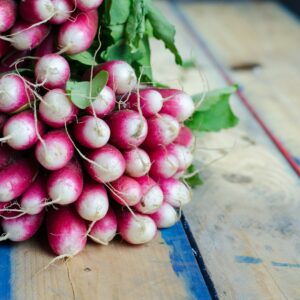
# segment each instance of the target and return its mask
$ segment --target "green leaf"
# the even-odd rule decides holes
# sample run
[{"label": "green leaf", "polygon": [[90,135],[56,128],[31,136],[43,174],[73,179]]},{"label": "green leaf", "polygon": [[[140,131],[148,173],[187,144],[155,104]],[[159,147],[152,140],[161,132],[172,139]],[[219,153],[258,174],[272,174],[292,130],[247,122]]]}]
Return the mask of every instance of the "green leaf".
[{"label": "green leaf", "polygon": [[118,41],[123,39],[124,37],[125,25],[123,24],[119,25],[115,25],[109,26],[107,28],[109,29],[110,33],[109,33],[112,38],[114,42],[118,42]]},{"label": "green leaf", "polygon": [[[187,126],[195,132],[201,132],[218,131],[222,129],[229,128],[235,126],[238,122],[238,118],[234,114],[231,109],[229,99],[232,94],[237,91],[237,86],[225,87],[227,88],[212,91],[206,94],[203,102],[200,106],[193,114],[190,119],[185,122],[186,127]],[[194,96],[194,101],[201,99],[201,94],[197,94],[199,95]]]},{"label": "green leaf", "polygon": [[137,62],[133,62],[133,65],[138,76],[140,76],[140,75],[142,71],[142,81],[144,82],[151,83],[153,80],[152,74],[151,59],[151,51],[148,38],[144,36],[143,40],[140,40],[139,45],[139,52],[145,54],[139,59],[135,61]]},{"label": "green leaf", "polygon": [[195,174],[192,176],[188,178],[185,178],[185,182],[192,188],[202,185],[203,183],[202,179],[200,177],[199,173],[196,173],[195,172],[196,170],[195,166],[193,165],[191,165],[187,170],[185,174],[185,176],[191,174],[195,173]]},{"label": "green leaf", "polygon": [[92,66],[98,65],[94,58],[92,54],[90,52],[86,51],[80,53],[72,55],[68,55],[69,58],[73,60],[77,61],[85,65]]},{"label": "green leaf", "polygon": [[93,98],[97,97],[102,90],[105,86],[106,85],[108,80],[109,74],[107,71],[100,71],[93,79],[91,85],[91,97]]},{"label": "green leaf", "polygon": [[149,0],[147,7],[147,15],[146,15],[151,24],[153,32],[154,37],[158,39],[163,41],[166,47],[167,48],[174,54],[176,63],[181,65],[182,63],[182,59],[175,45],[175,34],[176,32],[174,26],[168,22],[166,18],[162,15],[160,11],[155,8],[151,3]]},{"label": "green leaf", "polygon": [[124,24],[127,20],[130,14],[130,9],[131,1],[127,0],[107,0],[106,3],[106,12],[104,17],[108,16],[109,20],[107,21],[109,25],[113,25]]}]

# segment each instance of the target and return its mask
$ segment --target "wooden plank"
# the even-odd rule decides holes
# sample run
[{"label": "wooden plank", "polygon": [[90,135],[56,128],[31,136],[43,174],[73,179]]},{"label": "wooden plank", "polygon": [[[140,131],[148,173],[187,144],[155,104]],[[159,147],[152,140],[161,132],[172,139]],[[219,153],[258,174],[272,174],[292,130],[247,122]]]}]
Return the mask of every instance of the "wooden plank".
[{"label": "wooden plank", "polygon": [[[219,133],[206,135],[198,141],[196,156],[203,171],[205,185],[196,191],[193,203],[185,208],[185,213],[190,225],[209,273],[221,299],[300,299],[300,289],[297,283],[300,273],[298,237],[300,233],[299,179],[253,117],[236,96],[232,103],[241,120],[237,128]],[[159,3],[159,7],[170,21],[176,24],[178,35],[177,39],[178,45],[186,58],[196,58],[201,66],[201,73],[207,77],[211,88],[224,86],[226,82],[207,55],[191,35],[190,30],[179,16],[178,8],[182,12],[185,6],[174,7],[169,3]],[[170,65],[173,58],[161,51],[162,45],[155,43],[156,54],[154,60],[158,79],[168,81],[183,87],[187,92],[199,92],[204,86],[203,77],[195,70],[182,71],[178,68]],[[193,4],[193,8],[199,12],[202,3]],[[206,18],[216,19],[216,15],[207,15]],[[201,31],[202,27],[198,25],[196,29]],[[194,22],[199,15],[195,15]]]}]

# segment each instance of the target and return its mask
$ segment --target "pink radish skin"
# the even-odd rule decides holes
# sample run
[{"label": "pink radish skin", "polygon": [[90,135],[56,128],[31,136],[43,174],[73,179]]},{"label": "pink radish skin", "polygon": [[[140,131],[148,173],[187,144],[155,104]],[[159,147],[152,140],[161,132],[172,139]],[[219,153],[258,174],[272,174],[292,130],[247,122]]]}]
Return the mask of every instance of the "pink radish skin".
[{"label": "pink radish skin", "polygon": [[9,50],[9,43],[6,41],[0,39],[0,58],[2,58]]},{"label": "pink radish skin", "polygon": [[73,256],[77,254],[83,250],[86,244],[87,239],[86,234],[87,228],[84,220],[79,217],[75,210],[69,207],[61,207],[57,210],[51,210],[47,215],[46,220],[46,224],[48,235],[48,240],[51,248],[53,252],[57,255]]},{"label": "pink radish skin", "polygon": [[46,150],[43,145],[39,140],[35,149],[35,156],[39,163],[45,168],[49,170],[57,170],[65,166],[71,159],[74,153],[74,149],[73,145],[68,136],[64,131],[60,130],[55,130],[49,132],[42,137],[46,147]]},{"label": "pink radish skin", "polygon": [[151,162],[149,156],[144,150],[139,148],[134,149],[123,152],[123,155],[126,162],[126,171],[125,169],[126,174],[132,177],[140,177],[146,175],[149,171],[151,166]]},{"label": "pink radish skin", "polygon": [[29,149],[34,145],[35,145],[38,140],[37,129],[40,135],[43,133],[44,129],[42,123],[38,121],[36,130],[34,115],[31,110],[26,110],[10,117],[5,124],[3,128],[3,135],[8,138],[7,143],[10,147],[16,150],[25,150]]},{"label": "pink radish skin", "polygon": [[14,159],[16,155],[16,152],[12,149],[6,145],[4,144],[0,144],[0,170],[4,168],[10,164]]},{"label": "pink radish skin", "polygon": [[76,54],[84,51],[88,49],[91,45],[96,35],[98,27],[98,14],[97,10],[93,10],[83,13],[78,13],[75,17],[75,21],[71,20],[66,21],[61,27],[59,31],[58,40],[59,47],[63,49],[68,54]]},{"label": "pink radish skin", "polygon": [[45,202],[47,198],[46,185],[46,181],[44,177],[43,176],[39,176],[28,188],[24,193],[21,198],[20,197],[19,203],[21,207],[27,214],[34,215],[41,213],[44,210],[45,206]]},{"label": "pink radish skin", "polygon": [[144,147],[149,149],[157,147],[159,145],[167,145],[173,142],[177,138],[180,128],[178,121],[171,116],[164,114],[160,114],[159,116],[155,116],[151,117],[147,120],[148,124],[148,134],[143,144]]},{"label": "pink radish skin", "polygon": [[182,122],[188,119],[193,113],[195,109],[195,106],[193,101],[191,97],[182,91],[174,89],[159,89],[159,91],[164,99],[165,100],[162,108],[160,112],[163,113],[168,114],[172,116],[178,120],[180,122]]},{"label": "pink radish skin", "polygon": [[149,217],[136,213],[134,217],[130,212],[126,211],[121,211],[118,216],[118,231],[122,238],[126,241],[131,244],[143,244],[151,241],[155,236],[157,232],[157,228],[154,221]]},{"label": "pink radish skin", "polygon": [[86,112],[91,115],[96,115],[96,116],[101,118],[111,113],[115,107],[116,99],[115,95],[113,91],[110,87],[106,86],[102,89],[102,90],[97,97],[87,109],[86,107]]},{"label": "pink radish skin", "polygon": [[6,114],[2,113],[0,113],[0,134],[2,134],[2,130],[5,123],[7,121],[8,117]]},{"label": "pink radish skin", "polygon": [[174,207],[178,208],[187,204],[191,201],[192,194],[191,192],[185,184],[178,180],[173,178],[170,178],[166,179],[162,179],[158,182],[163,192],[165,201]]},{"label": "pink radish skin", "polygon": [[106,183],[111,182],[117,179],[122,176],[125,170],[125,161],[120,151],[112,145],[106,144],[106,145],[98,149],[89,152],[87,156],[90,160],[95,162],[97,165],[85,161],[85,166],[87,171],[92,178],[98,182],[102,183]]},{"label": "pink radish skin", "polygon": [[163,99],[159,92],[153,89],[149,88],[142,90],[138,92],[133,92],[130,96],[127,103],[126,102],[126,107],[133,110],[138,111],[139,104],[143,115],[143,116],[147,118],[158,113],[161,109],[163,105]]},{"label": "pink radish skin", "polygon": [[15,1],[11,0],[0,0],[0,33],[2,33],[8,30],[12,27],[15,22],[16,19],[17,9]]},{"label": "pink radish skin", "polygon": [[46,38],[50,31],[50,29],[47,25],[43,24],[33,27],[29,29],[29,27],[33,24],[22,21],[18,21],[14,26],[11,31],[11,34],[14,34],[12,38],[11,39],[11,43],[16,49],[21,50],[30,50],[36,47]]},{"label": "pink radish skin", "polygon": [[46,93],[43,98],[39,105],[39,115],[42,121],[48,125],[55,128],[59,128],[63,127],[74,120],[78,112],[78,108],[73,104],[66,94],[65,90],[59,89],[53,89]]},{"label": "pink radish skin", "polygon": [[31,95],[29,91],[26,87],[25,82],[19,75],[11,74],[1,76],[0,81],[0,112],[12,113],[16,111],[25,105],[29,103]]},{"label": "pink radish skin", "polygon": [[96,117],[90,116],[84,116],[79,119],[77,123],[74,123],[73,128],[73,135],[76,140],[83,146],[88,148],[95,149],[99,148],[105,145],[108,141],[110,137],[110,129],[108,125],[101,119]]},{"label": "pink radish skin", "polygon": [[103,0],[76,0],[77,8],[82,11],[87,11],[98,8],[101,4],[102,4]]},{"label": "pink radish skin", "polygon": [[8,214],[13,218],[6,219],[2,219],[0,223],[7,238],[8,239],[15,242],[19,242],[24,241],[29,239],[37,232],[41,225],[43,220],[44,214],[42,211],[41,213],[33,215],[26,214],[19,217],[12,217],[16,214]]},{"label": "pink radish skin", "polygon": [[15,161],[4,168],[0,172],[0,202],[5,202],[10,201],[22,195],[32,182],[37,174],[38,170],[37,165],[27,158],[21,159]]},{"label": "pink radish skin", "polygon": [[110,193],[112,198],[122,205],[125,206],[125,205],[132,206],[136,204],[141,201],[142,195],[142,189],[140,185],[137,181],[132,178],[123,175],[118,179],[115,181],[111,183],[112,188]]},{"label": "pink radish skin", "polygon": [[178,220],[177,212],[176,211],[173,206],[165,202],[164,202],[157,212],[156,212],[153,214],[149,215],[154,221],[158,229],[159,228],[168,228],[174,225]]},{"label": "pink radish skin", "polygon": [[109,202],[106,190],[104,186],[99,183],[89,182],[84,184],[83,190],[79,198],[75,203],[75,207],[80,217],[88,221],[94,221],[102,219],[106,214],[108,210],[109,206]]},{"label": "pink radish skin", "polygon": [[115,236],[116,236],[117,228],[117,219],[115,214],[112,208],[109,208],[108,212],[107,213],[102,219],[97,221],[93,226],[91,229],[89,236],[94,242],[106,245],[108,245],[110,241],[112,241]]},{"label": "pink radish skin", "polygon": [[81,168],[78,162],[72,161],[62,168],[51,173],[48,179],[47,186],[47,192],[51,200],[61,205],[67,205],[76,201],[79,197],[82,192],[83,186],[83,177]]},{"label": "pink radish skin", "polygon": [[60,88],[64,88],[66,84],[70,77],[70,67],[66,59],[60,55],[56,54],[48,54],[41,57],[37,62],[35,66],[35,76],[38,83],[43,84],[44,87],[49,89]]},{"label": "pink radish skin", "polygon": [[177,144],[173,143],[175,144],[171,144],[166,147],[167,151],[172,154],[177,158],[178,162],[178,168],[177,172],[181,172],[184,171],[192,164],[193,160],[193,156],[191,150],[181,145]]},{"label": "pink radish skin", "polygon": [[56,48],[56,40],[57,38],[55,34],[52,30],[45,40],[35,49],[34,54],[35,57],[41,57],[55,52]]},{"label": "pink radish skin", "polygon": [[136,112],[131,110],[123,110],[113,113],[106,119],[107,123],[111,130],[111,137],[110,142],[115,145],[119,148],[127,150],[137,147],[142,144],[146,137],[148,132],[148,126],[146,121],[144,117],[139,115],[140,114]]},{"label": "pink radish skin", "polygon": [[177,137],[174,141],[174,143],[181,145],[188,148],[193,148],[195,144],[195,138],[192,132],[189,128],[185,126],[181,126],[179,133]]},{"label": "pink radish skin", "polygon": [[144,177],[136,178],[136,181],[140,184],[142,191],[142,198],[140,202],[134,206],[135,209],[141,213],[146,214],[151,214],[155,212],[159,209],[163,202],[163,195],[162,191],[159,186],[153,179],[148,176],[142,176]]},{"label": "pink radish skin", "polygon": [[[13,48],[12,48],[7,55],[5,55],[1,61],[0,66],[0,73],[9,72],[7,71],[15,70],[15,66],[14,63],[21,58],[28,56],[30,50],[18,51]],[[27,66],[29,61],[28,60],[25,60],[21,61],[17,64],[18,68],[22,68]]]},{"label": "pink radish skin", "polygon": [[151,167],[150,172],[149,172],[152,177],[156,179],[163,178],[167,178],[171,177],[176,174],[179,168],[179,163],[177,158],[164,147],[161,146],[154,149],[149,152],[149,156],[152,163]]}]

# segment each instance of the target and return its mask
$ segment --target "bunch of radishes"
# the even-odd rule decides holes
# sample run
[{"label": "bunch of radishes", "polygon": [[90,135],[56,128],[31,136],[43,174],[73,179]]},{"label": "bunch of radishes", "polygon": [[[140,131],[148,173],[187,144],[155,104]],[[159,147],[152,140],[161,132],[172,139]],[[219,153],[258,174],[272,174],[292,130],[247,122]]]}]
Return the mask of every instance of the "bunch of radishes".
[{"label": "bunch of radishes", "polygon": [[[0,169],[0,203],[1,223],[3,231],[2,240],[23,241],[32,237],[37,232],[45,217],[49,243],[54,253],[60,256],[72,256],[84,249],[88,236],[95,242],[106,245],[118,234],[130,244],[148,243],[155,235],[158,228],[164,228],[174,225],[178,219],[180,208],[191,200],[191,191],[180,178],[192,162],[193,134],[183,123],[193,114],[194,106],[192,98],[180,90],[162,89],[140,85],[132,67],[124,61],[111,61],[100,64],[85,74],[82,79],[94,82],[100,72],[107,72],[108,78],[106,85],[92,98],[85,93],[76,96],[89,101],[86,109],[78,108],[66,88],[69,81],[71,66],[64,57],[65,53],[73,54],[89,49],[96,35],[98,28],[98,14],[96,8],[103,1],[79,0],[23,0],[17,5],[13,0],[0,0],[0,55],[4,56],[6,51],[10,51],[8,60],[12,63],[28,59],[34,60],[34,76],[30,78],[21,76],[19,72],[4,72],[0,78]],[[16,21],[17,8],[21,19]],[[50,29],[49,24],[61,24]],[[19,71],[15,63],[14,68]]]}]

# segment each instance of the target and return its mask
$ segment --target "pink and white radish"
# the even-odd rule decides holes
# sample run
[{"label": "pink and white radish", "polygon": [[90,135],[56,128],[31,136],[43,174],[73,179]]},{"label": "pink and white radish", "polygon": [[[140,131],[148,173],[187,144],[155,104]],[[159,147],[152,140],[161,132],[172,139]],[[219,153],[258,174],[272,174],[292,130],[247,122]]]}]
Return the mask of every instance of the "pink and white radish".
[{"label": "pink and white radish", "polygon": [[118,147],[122,149],[131,149],[137,147],[142,144],[146,137],[148,132],[148,127],[147,122],[144,117],[137,112],[132,110],[121,110],[113,113],[107,117],[106,121],[111,130],[111,137],[110,142]]},{"label": "pink and white radish", "polygon": [[85,161],[85,166],[87,171],[92,178],[98,182],[102,183],[106,183],[111,182],[117,179],[122,176],[125,170],[125,161],[120,151],[112,145],[106,144],[106,145],[98,149],[89,152],[87,157],[90,161]]},{"label": "pink and white radish", "polygon": [[160,145],[167,145],[173,142],[177,138],[180,128],[178,121],[171,116],[165,114],[161,114],[156,116],[151,117],[147,120],[148,126],[148,134],[143,144],[144,147],[149,148],[154,148]]},{"label": "pink and white radish", "polygon": [[20,159],[15,161],[8,165],[0,171],[0,202],[5,202],[13,200],[22,195],[36,177],[38,170],[37,166],[34,162],[27,158],[23,158],[25,159]]},{"label": "pink and white radish", "polygon": [[111,88],[107,86],[105,86],[101,91],[99,94],[89,107],[86,108],[86,112],[91,115],[96,115],[96,116],[101,118],[107,115],[112,112],[115,106],[116,100],[115,94]]},{"label": "pink and white radish", "polygon": [[4,236],[0,240],[4,240],[8,239],[15,242],[19,242],[24,241],[29,239],[37,232],[41,225],[44,217],[44,212],[37,214],[31,215],[27,214],[19,216],[16,215],[16,213],[10,213],[8,214],[6,213],[4,218],[0,221],[4,234]]},{"label": "pink and white radish", "polygon": [[133,110],[138,111],[139,111],[139,107],[140,108],[143,114],[143,116],[147,118],[158,113],[161,109],[163,105],[163,99],[161,95],[157,90],[149,88],[145,88],[147,89],[140,90],[139,92],[135,91],[131,93],[126,103],[126,107]]},{"label": "pink and white radish", "polygon": [[158,229],[159,228],[167,228],[173,226],[178,220],[178,216],[176,211],[173,206],[165,202],[164,202],[158,210],[154,213],[150,215],[149,215],[154,221]]},{"label": "pink and white radish", "polygon": [[92,182],[88,182],[84,184],[84,186],[81,195],[75,203],[75,207],[80,217],[88,221],[92,221],[93,222],[102,219],[106,214],[108,210],[109,206],[109,202],[106,190],[103,184]]},{"label": "pink and white radish", "polygon": [[166,148],[168,152],[172,154],[177,158],[178,162],[178,168],[177,172],[181,172],[184,171],[192,164],[193,160],[193,155],[190,149],[184,146],[177,144],[174,143],[169,145]]},{"label": "pink and white radish", "polygon": [[58,43],[60,48],[62,48],[62,51],[68,54],[76,54],[84,51],[88,49],[91,45],[96,35],[98,27],[98,14],[97,10],[93,10],[83,13],[79,13],[75,16],[75,20],[68,20],[60,27],[58,37]]},{"label": "pink and white radish", "polygon": [[95,223],[92,227],[88,236],[95,242],[101,244],[108,245],[110,241],[112,241],[116,234],[117,230],[117,219],[115,214],[112,208],[109,208],[109,209],[106,215],[101,219],[96,222]]},{"label": "pink and white radish", "polygon": [[185,205],[191,201],[192,194],[190,189],[182,182],[176,179],[172,178],[167,178],[169,179],[162,179],[158,182],[163,192],[164,197],[164,201],[165,201],[174,207],[178,208]]},{"label": "pink and white radish", "polygon": [[16,4],[14,0],[0,0],[0,33],[6,32],[8,30],[14,25],[16,18],[17,12],[17,8]]},{"label": "pink and white radish", "polygon": [[23,194],[20,199],[19,202],[21,209],[22,210],[28,214],[33,215],[38,214],[44,210],[45,205],[47,197],[46,185],[46,181],[44,177],[45,176],[38,176],[37,178],[28,188]]},{"label": "pink and white radish", "polygon": [[137,213],[134,215],[129,212],[124,210],[124,211],[119,212],[118,217],[118,231],[122,238],[126,241],[131,244],[141,244],[149,242],[155,237],[157,230],[155,223],[150,217]]},{"label": "pink and white radish", "polygon": [[188,119],[193,113],[195,109],[195,106],[193,101],[191,97],[187,94],[182,91],[174,89],[160,89],[158,90],[164,99],[165,100],[162,108],[160,112],[163,113],[168,114],[172,116],[178,120],[180,122],[182,122]]},{"label": "pink and white radish", "polygon": [[51,18],[49,22],[53,24],[62,24],[68,20],[69,20],[74,9],[74,7],[73,0],[52,0],[52,3],[54,7],[54,11],[55,13],[53,17]]},{"label": "pink and white radish", "polygon": [[0,138],[0,141],[6,141],[8,145],[12,148],[16,150],[25,150],[30,149],[34,145],[35,145],[38,140],[38,132],[41,136],[44,130],[44,128],[41,122],[37,121],[36,125],[35,120],[34,113],[30,110],[25,111],[21,112],[14,115],[8,119],[3,128],[3,136],[5,137]]},{"label": "pink and white radish", "polygon": [[31,99],[31,94],[26,84],[25,80],[18,75],[14,74],[5,74],[0,79],[0,112],[12,113],[18,110],[29,103]]},{"label": "pink and white radish", "polygon": [[40,117],[43,122],[52,127],[57,128],[63,127],[67,124],[71,122],[76,116],[78,112],[77,108],[71,101],[64,90],[60,89],[54,89],[49,91],[44,95],[43,99],[40,103],[38,108]]},{"label": "pink and white radish", "polygon": [[62,205],[67,205],[76,201],[79,197],[82,192],[83,186],[83,177],[81,167],[77,161],[73,160],[68,163],[67,165],[62,168],[51,173],[49,176],[47,184],[47,193],[51,200],[55,203]]},{"label": "pink and white radish", "polygon": [[176,174],[179,168],[179,164],[178,160],[175,155],[168,151],[165,147],[161,146],[154,149],[153,149],[148,153],[152,164],[149,172],[152,177],[156,179],[163,178],[167,178],[171,177]]},{"label": "pink and white radish", "polygon": [[42,137],[42,141],[38,141],[35,150],[35,156],[38,162],[45,168],[49,170],[57,170],[63,167],[70,161],[73,156],[74,152],[74,147],[67,134],[62,130],[53,130],[55,131],[50,131]]},{"label": "pink and white radish", "polygon": [[57,210],[51,210],[47,215],[46,220],[46,224],[48,235],[48,240],[51,248],[53,252],[57,255],[64,257],[71,257],[77,254],[83,250],[86,244],[87,239],[86,234],[86,225],[84,220],[79,217],[75,210],[70,207],[61,207]]},{"label": "pink and white radish", "polygon": [[151,214],[155,212],[159,209],[163,202],[163,195],[162,191],[159,186],[151,177],[147,176],[142,176],[144,177],[136,178],[136,181],[140,184],[142,191],[142,198],[140,202],[134,206],[135,209],[140,212],[144,214]]},{"label": "pink and white radish", "polygon": [[108,141],[110,137],[110,129],[108,125],[101,119],[96,117],[90,116],[84,116],[79,118],[77,122],[73,124],[73,135],[76,140],[83,146],[93,149],[99,148],[105,145]]},{"label": "pink and white radish", "polygon": [[123,152],[123,155],[126,162],[126,166],[125,173],[130,176],[133,177],[140,177],[146,175],[149,171],[151,167],[151,162],[149,156],[145,150],[139,148],[136,148]]},{"label": "pink and white radish", "polygon": [[188,148],[193,148],[195,144],[195,139],[194,135],[193,135],[191,130],[187,127],[183,125],[180,128],[180,129],[179,133],[177,137],[174,141],[174,143],[181,145]]},{"label": "pink and white radish", "polygon": [[57,37],[54,31],[52,30],[48,36],[43,41],[39,46],[35,48],[34,55],[36,57],[41,57],[55,52],[56,50],[56,41]]},{"label": "pink and white radish", "polygon": [[35,66],[35,77],[38,83],[49,89],[60,88],[64,88],[66,84],[70,77],[70,66],[65,58],[58,54],[48,54],[41,57],[37,62]]},{"label": "pink and white radish", "polygon": [[102,4],[103,0],[76,0],[76,4],[78,9],[82,11],[87,11],[98,8],[101,4]]},{"label": "pink and white radish", "polygon": [[139,183],[135,180],[134,179],[124,175],[115,181],[111,183],[111,197],[115,200],[120,204],[124,206],[132,206],[140,202],[140,201],[142,197],[142,189]]}]

